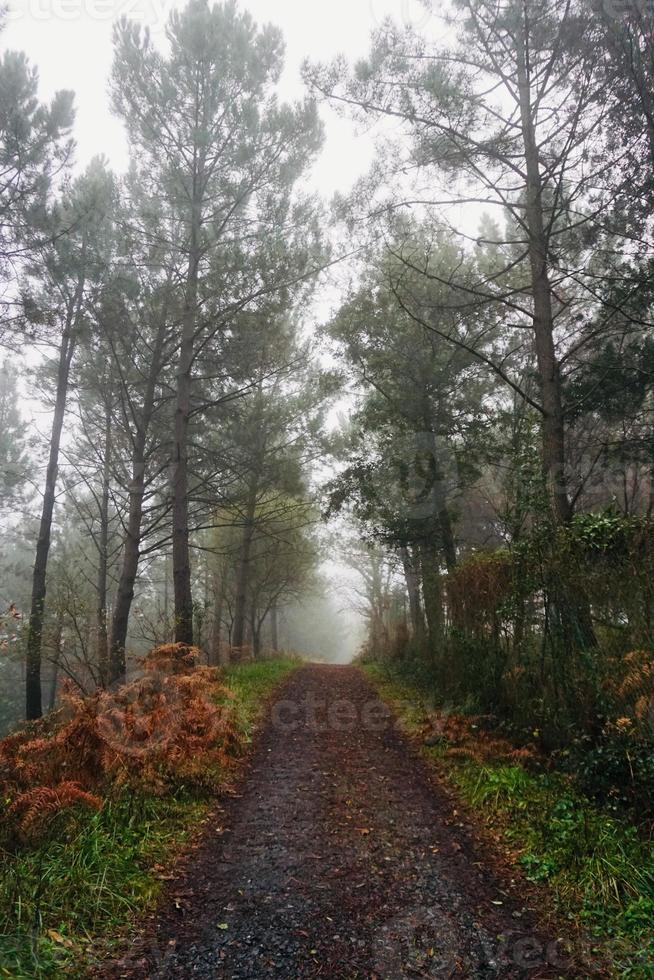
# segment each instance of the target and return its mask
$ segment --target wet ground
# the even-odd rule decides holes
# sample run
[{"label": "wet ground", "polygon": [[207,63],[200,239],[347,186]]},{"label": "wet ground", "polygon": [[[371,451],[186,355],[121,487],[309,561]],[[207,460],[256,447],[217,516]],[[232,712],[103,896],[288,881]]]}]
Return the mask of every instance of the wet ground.
[{"label": "wet ground", "polygon": [[530,978],[590,976],[592,970],[572,964],[546,915],[539,910],[539,893],[514,875],[457,809],[379,701],[364,675],[354,667],[306,666],[292,675],[272,703],[268,721],[258,739],[252,760],[235,795],[215,812],[200,844],[179,867],[156,916],[133,943],[128,956],[94,975],[107,977],[218,978],[245,980],[320,978],[334,980],[401,980],[405,978]]}]

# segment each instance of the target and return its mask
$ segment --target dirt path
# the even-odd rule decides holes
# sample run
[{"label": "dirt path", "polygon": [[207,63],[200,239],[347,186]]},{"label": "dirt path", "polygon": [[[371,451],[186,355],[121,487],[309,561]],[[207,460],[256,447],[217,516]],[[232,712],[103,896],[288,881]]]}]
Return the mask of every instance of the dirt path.
[{"label": "dirt path", "polygon": [[511,882],[487,853],[482,857],[472,833],[377,700],[365,677],[355,668],[308,666],[293,674],[272,706],[271,719],[258,741],[252,762],[238,795],[209,825],[205,840],[182,867],[155,921],[130,957],[103,973],[108,977],[215,978],[242,980],[321,978],[328,980],[399,980],[403,978],[570,977],[590,975],[566,963],[533,907],[535,893]]}]

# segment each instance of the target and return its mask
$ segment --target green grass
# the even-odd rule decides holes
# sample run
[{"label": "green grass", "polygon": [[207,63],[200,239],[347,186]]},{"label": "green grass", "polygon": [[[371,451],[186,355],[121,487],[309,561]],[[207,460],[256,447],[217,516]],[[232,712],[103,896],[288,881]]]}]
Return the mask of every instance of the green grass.
[{"label": "green grass", "polygon": [[251,738],[257,721],[265,701],[276,687],[303,663],[300,659],[287,657],[260,661],[248,662],[231,666],[225,670],[226,684],[236,697],[235,707],[236,721],[240,733],[248,742]]},{"label": "green grass", "polygon": [[69,815],[44,844],[13,856],[5,855],[0,870],[0,974],[11,977],[55,976],[64,969],[75,976],[74,962],[100,938],[112,938],[127,926],[135,913],[149,906],[158,894],[161,884],[154,867],[167,861],[188,839],[189,829],[197,825],[208,809],[208,802],[190,799],[160,798],[123,792],[113,800],[107,800],[99,813],[80,811]]},{"label": "green grass", "polygon": [[[423,748],[462,799],[484,815],[515,852],[527,878],[549,885],[559,911],[582,924],[601,949],[609,953],[615,965],[614,976],[636,980],[649,980],[654,974],[654,843],[633,826],[597,806],[575,789],[570,779],[559,774],[531,772],[512,762],[487,764],[472,759],[447,757],[446,746]],[[378,665],[366,665],[366,671],[382,696],[394,706],[410,732],[424,720],[424,695],[419,688]]]},{"label": "green grass", "polygon": [[[0,977],[23,978],[81,976],[94,959],[108,953],[137,917],[154,904],[163,884],[161,876],[210,811],[211,799],[183,790],[174,795],[156,796],[125,790],[106,800],[100,812],[79,809],[62,815],[44,843],[12,853],[0,853]],[[300,662],[283,659],[237,665],[226,670],[226,683],[235,695],[234,707],[243,742],[250,740],[265,700],[277,686]]]}]

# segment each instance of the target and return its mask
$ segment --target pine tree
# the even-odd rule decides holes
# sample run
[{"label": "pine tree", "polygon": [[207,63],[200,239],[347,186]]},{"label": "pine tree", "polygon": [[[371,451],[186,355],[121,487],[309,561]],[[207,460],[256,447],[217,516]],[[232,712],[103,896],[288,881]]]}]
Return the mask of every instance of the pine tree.
[{"label": "pine tree", "polygon": [[[165,191],[181,231],[175,243],[181,288],[172,462],[173,552],[176,634],[178,642],[193,642],[193,610],[189,540],[189,428],[197,397],[195,375],[197,357],[223,326],[230,310],[236,311],[262,294],[278,291],[308,270],[311,256],[296,253],[294,267],[283,253],[284,226],[291,214],[293,187],[321,142],[321,131],[314,106],[308,102],[292,106],[279,104],[274,90],[283,66],[283,44],[280,32],[268,26],[259,31],[248,14],[240,13],[232,2],[209,7],[204,0],[192,0],[182,12],[172,13],[167,30],[168,51],[165,56],[155,49],[148,36],[123,20],[116,30],[113,78],[114,105],[126,122],[132,145]],[[212,266],[218,277],[211,283],[206,274]],[[273,261],[268,268],[261,264],[263,254]]]}]

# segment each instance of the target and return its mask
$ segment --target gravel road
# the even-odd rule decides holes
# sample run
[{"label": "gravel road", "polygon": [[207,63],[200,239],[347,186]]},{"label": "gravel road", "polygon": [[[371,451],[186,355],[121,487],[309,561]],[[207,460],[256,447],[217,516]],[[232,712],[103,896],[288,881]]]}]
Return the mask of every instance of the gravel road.
[{"label": "gravel road", "polygon": [[133,941],[128,955],[93,974],[110,978],[224,978],[228,980],[324,978],[328,980],[397,980],[416,978],[506,978],[587,977],[594,972],[587,966],[577,967],[565,956],[547,917],[539,911],[539,893],[514,875],[471,825],[471,817],[458,812],[448,793],[440,786],[358,668],[309,665],[293,673],[276,697],[238,790],[211,817],[200,845],[181,863],[156,915]]}]

